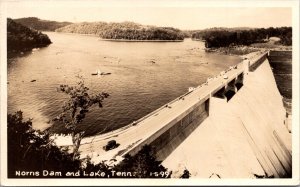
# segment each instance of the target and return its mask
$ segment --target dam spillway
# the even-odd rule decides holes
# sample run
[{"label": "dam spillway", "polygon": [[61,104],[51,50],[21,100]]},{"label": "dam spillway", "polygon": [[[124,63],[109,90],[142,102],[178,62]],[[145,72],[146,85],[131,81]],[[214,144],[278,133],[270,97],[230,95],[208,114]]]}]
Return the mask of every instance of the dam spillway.
[{"label": "dam spillway", "polygon": [[[123,128],[105,134],[83,139],[80,147],[81,157],[90,156],[95,163],[105,160],[109,162],[120,161],[125,154],[135,155],[145,145],[151,145],[155,149],[158,160],[164,160],[163,165],[175,172],[181,172],[185,168],[189,169],[193,176],[207,178],[216,173],[223,178],[235,177],[248,178],[257,175],[262,175],[278,177],[290,177],[292,172],[291,159],[291,136],[284,125],[285,111],[268,59],[268,51],[254,56],[210,79],[205,83],[156,110],[144,117]],[[110,140],[115,140],[120,146],[107,152],[102,149]],[[67,141],[60,141],[69,146]]]}]

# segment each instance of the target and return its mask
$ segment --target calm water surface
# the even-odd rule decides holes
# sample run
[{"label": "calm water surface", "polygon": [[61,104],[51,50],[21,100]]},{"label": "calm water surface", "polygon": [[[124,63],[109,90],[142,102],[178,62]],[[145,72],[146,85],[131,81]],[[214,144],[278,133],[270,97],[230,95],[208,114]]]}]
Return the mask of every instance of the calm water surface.
[{"label": "calm water surface", "polygon": [[[188,87],[200,85],[209,77],[213,76],[232,65],[236,64],[241,61],[238,57],[209,53],[204,52],[204,42],[188,40],[182,42],[115,42],[101,41],[96,37],[55,33],[47,33],[53,44],[32,53],[9,59],[8,68],[8,114],[21,109],[24,113],[25,118],[33,118],[33,127],[43,129],[49,126],[48,121],[60,113],[63,102],[67,99],[66,95],[57,92],[56,88],[61,84],[73,85],[77,80],[76,75],[83,75],[86,84],[90,89],[91,93],[107,92],[111,95],[104,103],[104,108],[93,107],[81,127],[89,136],[101,132],[104,127],[108,127],[106,131],[116,129],[142,117],[186,92]],[[100,76],[92,76],[98,69],[103,72],[110,72],[112,75]],[[63,132],[63,126],[56,123],[52,129],[56,132]]]}]

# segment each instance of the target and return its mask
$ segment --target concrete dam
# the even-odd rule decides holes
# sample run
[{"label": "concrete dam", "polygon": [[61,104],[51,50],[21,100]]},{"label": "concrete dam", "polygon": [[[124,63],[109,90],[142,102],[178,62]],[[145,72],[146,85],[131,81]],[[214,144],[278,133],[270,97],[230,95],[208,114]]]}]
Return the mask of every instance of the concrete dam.
[{"label": "concrete dam", "polygon": [[[185,94],[129,125],[108,133],[83,139],[80,147],[81,157],[89,155],[95,163],[105,160],[110,164],[120,161],[125,154],[135,155],[145,145],[151,145],[155,150],[158,159],[163,161],[163,165],[173,172],[173,176],[181,174],[184,169],[188,169],[193,177],[206,178],[214,177],[225,178],[255,178],[255,176],[274,177],[292,177],[292,147],[291,134],[288,129],[286,111],[269,62],[268,58],[277,52],[269,51],[265,52],[259,52],[245,59],[236,66],[229,69],[212,78],[208,79],[206,83],[191,89]],[[102,149],[111,139],[120,144],[117,148],[107,151]],[[56,140],[58,145],[71,145],[70,141],[61,137]]]}]

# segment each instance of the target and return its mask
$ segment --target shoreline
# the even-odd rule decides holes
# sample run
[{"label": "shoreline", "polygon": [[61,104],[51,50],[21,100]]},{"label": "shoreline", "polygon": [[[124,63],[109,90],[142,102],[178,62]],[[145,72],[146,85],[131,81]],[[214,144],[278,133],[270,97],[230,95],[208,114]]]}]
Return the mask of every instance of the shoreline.
[{"label": "shoreline", "polygon": [[64,32],[50,31],[43,31],[46,32],[57,33],[61,34],[74,35],[79,35],[84,36],[95,37],[99,38],[99,36],[95,34],[86,34],[78,33]]},{"label": "shoreline", "polygon": [[97,40],[101,41],[105,41],[120,42],[182,42],[185,40],[138,40],[122,39],[105,39],[101,38]]},{"label": "shoreline", "polygon": [[292,50],[292,46],[287,46],[279,45],[264,43],[255,43],[248,46],[244,45],[227,47],[220,47],[206,48],[204,49],[206,52],[213,53],[213,52],[226,55],[237,56],[241,56],[249,54],[254,52],[270,50],[275,50],[286,51]]},{"label": "shoreline", "polygon": [[74,33],[65,32],[49,31],[44,31],[47,32],[51,32],[64,34],[73,35],[77,35],[86,36],[97,37],[99,41],[104,41],[121,42],[183,42],[184,40],[185,39],[181,40],[161,40],[163,39],[155,40],[139,40],[133,39],[135,40],[127,39],[108,39],[102,38],[99,36],[95,34],[90,34]]},{"label": "shoreline", "polygon": [[212,53],[216,53],[226,55],[233,56],[237,56],[241,57],[248,54],[254,53],[260,51],[265,51],[262,49],[246,46],[235,46],[233,47],[228,47],[210,48],[204,48],[205,52]]}]

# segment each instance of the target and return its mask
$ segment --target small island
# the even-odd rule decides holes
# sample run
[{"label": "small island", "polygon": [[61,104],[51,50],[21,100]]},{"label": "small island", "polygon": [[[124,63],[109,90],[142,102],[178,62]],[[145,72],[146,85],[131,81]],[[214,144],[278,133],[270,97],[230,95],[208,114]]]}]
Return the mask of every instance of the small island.
[{"label": "small island", "polygon": [[85,22],[81,23],[74,23],[58,29],[56,29],[56,32],[83,34],[99,36],[102,40],[117,41],[184,41],[184,34],[181,30],[171,27],[165,27],[147,26],[131,22],[111,23],[101,22]]}]

